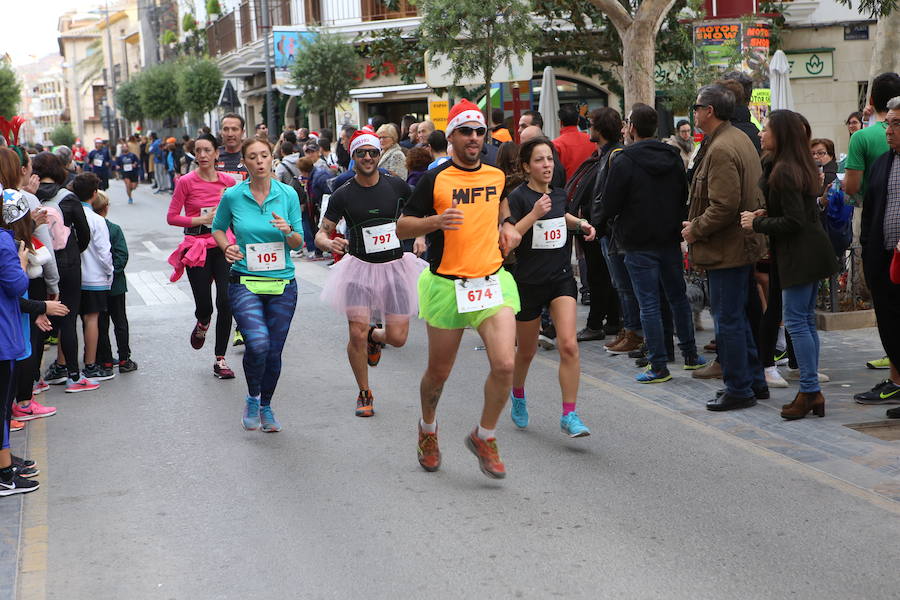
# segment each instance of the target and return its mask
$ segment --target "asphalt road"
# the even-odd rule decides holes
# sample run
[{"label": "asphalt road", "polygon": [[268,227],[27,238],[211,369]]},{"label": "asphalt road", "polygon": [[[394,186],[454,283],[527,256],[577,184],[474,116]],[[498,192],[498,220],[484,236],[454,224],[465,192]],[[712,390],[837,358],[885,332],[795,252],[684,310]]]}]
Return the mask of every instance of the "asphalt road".
[{"label": "asphalt road", "polygon": [[114,183],[110,219],[122,225],[133,255],[129,304],[134,357],[141,369],[103,384],[100,392],[66,395],[56,386],[41,401],[58,407],[59,415],[29,425],[29,453],[43,458],[42,489],[25,499],[19,588],[22,598],[218,599],[223,598],[623,598],[672,599],[897,598],[900,587],[900,505],[645,400],[631,392],[588,377],[582,382],[578,409],[594,435],[572,441],[559,432],[559,393],[553,352],[540,355],[527,382],[532,426],[518,432],[504,416],[497,439],[509,473],[503,482],[484,477],[462,440],[478,419],[487,361],[476,334],[467,332],[438,412],[443,469],[428,474],[417,465],[415,448],[419,381],[426,351],[423,323],[414,321],[407,347],[387,350],[371,377],[377,415],[371,419],[354,418],[356,389],[345,358],[346,324],[319,303],[324,264],[298,261],[301,294],[285,353],[285,366],[273,406],[285,430],[277,435],[243,431],[239,423],[245,393],[238,350],[228,354],[239,378],[221,382],[211,376],[212,348],[194,352],[188,344],[193,310],[186,281],[170,286],[152,284],[169,271],[164,259],[181,235],[163,222],[168,199],[139,190],[135,206],[124,206],[124,192]]}]

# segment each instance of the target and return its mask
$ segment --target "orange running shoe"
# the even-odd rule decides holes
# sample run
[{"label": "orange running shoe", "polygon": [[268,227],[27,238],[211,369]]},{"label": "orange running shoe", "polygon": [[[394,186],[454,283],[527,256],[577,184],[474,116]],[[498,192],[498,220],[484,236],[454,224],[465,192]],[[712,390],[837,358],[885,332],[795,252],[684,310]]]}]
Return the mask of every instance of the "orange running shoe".
[{"label": "orange running shoe", "polygon": [[497,479],[505,478],[506,474],[505,467],[500,457],[495,438],[491,438],[484,440],[477,437],[477,428],[465,438],[465,443],[467,447],[479,460],[479,466],[482,472],[489,477]]},{"label": "orange running shoe", "polygon": [[375,326],[371,326],[368,333],[367,352],[367,362],[369,366],[374,367],[378,365],[380,361],[382,352],[383,344],[373,340],[372,335],[373,331],[377,328]]},{"label": "orange running shoe", "polygon": [[441,454],[438,445],[437,436],[437,432],[429,433],[422,430],[420,422],[418,428],[418,443],[417,448],[418,460],[423,469],[429,472],[433,472],[439,469],[441,462]]},{"label": "orange running shoe", "polygon": [[374,412],[373,403],[374,399],[370,390],[361,390],[357,399],[357,405],[355,413],[356,417],[370,417],[374,416]]},{"label": "orange running shoe", "polygon": [[20,431],[25,428],[25,423],[15,420],[10,419],[10,432]]}]

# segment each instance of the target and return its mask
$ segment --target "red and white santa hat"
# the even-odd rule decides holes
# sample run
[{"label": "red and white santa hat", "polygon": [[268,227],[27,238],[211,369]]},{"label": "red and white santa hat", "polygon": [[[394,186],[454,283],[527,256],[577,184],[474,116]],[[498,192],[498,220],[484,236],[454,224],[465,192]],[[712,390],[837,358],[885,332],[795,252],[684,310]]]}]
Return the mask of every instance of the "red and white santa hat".
[{"label": "red and white santa hat", "polygon": [[363,129],[359,129],[351,138],[350,145],[350,152],[351,156],[355,153],[357,149],[363,146],[371,146],[380,151],[380,140],[375,134]]},{"label": "red and white santa hat", "polygon": [[484,115],[480,109],[472,102],[466,99],[463,99],[453,106],[449,112],[445,133],[448,137],[454,129],[468,122],[475,122],[482,126],[486,127]]}]

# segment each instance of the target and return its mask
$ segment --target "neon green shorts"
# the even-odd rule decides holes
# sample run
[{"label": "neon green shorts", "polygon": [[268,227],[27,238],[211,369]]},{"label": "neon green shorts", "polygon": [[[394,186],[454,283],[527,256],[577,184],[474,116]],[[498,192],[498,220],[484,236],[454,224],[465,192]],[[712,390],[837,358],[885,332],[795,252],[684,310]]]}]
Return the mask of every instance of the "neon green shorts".
[{"label": "neon green shorts", "polygon": [[520,306],[517,286],[511,274],[502,268],[495,274],[499,279],[503,300],[502,304],[478,311],[463,313],[458,312],[456,301],[456,292],[454,280],[436,275],[427,269],[420,274],[418,281],[419,307],[419,317],[433,327],[444,329],[462,329],[469,326],[477,329],[484,321],[506,307],[510,307],[514,314],[519,312]]}]

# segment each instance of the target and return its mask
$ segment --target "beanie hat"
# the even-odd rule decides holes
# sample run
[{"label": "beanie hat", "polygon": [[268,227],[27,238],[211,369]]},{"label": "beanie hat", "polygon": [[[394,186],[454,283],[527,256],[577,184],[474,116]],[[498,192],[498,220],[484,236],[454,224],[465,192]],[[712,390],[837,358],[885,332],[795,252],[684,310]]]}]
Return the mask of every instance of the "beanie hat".
[{"label": "beanie hat", "polygon": [[467,122],[477,122],[482,126],[486,127],[485,119],[481,110],[472,102],[466,99],[462,99],[450,109],[448,119],[445,131],[448,137],[453,130]]},{"label": "beanie hat", "polygon": [[22,193],[14,189],[4,189],[2,192],[2,211],[3,221],[7,224],[11,224],[30,213],[27,201]]},{"label": "beanie hat", "polygon": [[370,132],[363,129],[356,132],[351,138],[350,145],[350,152],[351,157],[360,146],[370,145],[380,150],[380,142],[377,136]]}]

